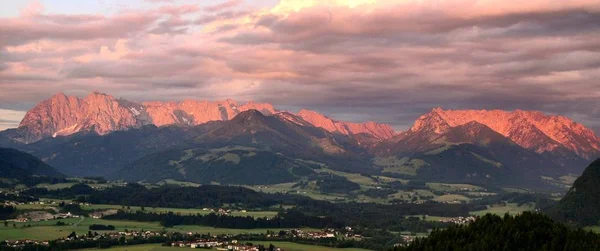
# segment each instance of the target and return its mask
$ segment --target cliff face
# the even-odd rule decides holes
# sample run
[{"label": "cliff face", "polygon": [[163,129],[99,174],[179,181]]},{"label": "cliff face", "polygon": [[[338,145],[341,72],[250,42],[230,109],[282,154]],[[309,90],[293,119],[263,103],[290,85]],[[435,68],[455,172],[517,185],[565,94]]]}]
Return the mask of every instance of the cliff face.
[{"label": "cliff face", "polygon": [[[120,130],[125,130],[151,124],[158,126],[175,124],[196,125],[212,121],[218,121],[229,120],[242,112],[250,110],[257,110],[266,115],[279,113],[271,104],[251,102],[239,105],[235,100],[213,101],[206,101],[186,100],[179,102],[165,102],[157,101],[138,103],[122,99],[117,99],[108,94],[94,92],[83,98],[68,96],[60,93],[40,103],[26,114],[19,127],[22,137],[18,140],[27,143],[35,142],[46,137],[62,136],[84,131],[93,131],[101,135]],[[353,134],[368,134],[378,139],[387,139],[395,134],[389,125],[372,122],[364,123],[354,123],[334,121],[316,112],[311,112],[307,122],[330,131],[348,135]],[[326,125],[321,120],[328,121],[334,126]]]},{"label": "cliff face", "polygon": [[368,134],[380,140],[388,139],[394,136],[395,133],[391,126],[386,124],[379,124],[372,121],[364,123],[355,123],[340,121],[335,121],[317,112],[308,110],[301,110],[298,114],[301,118],[315,126],[323,128],[330,132],[336,132],[341,134],[350,135]]},{"label": "cliff face", "polygon": [[61,93],[53,96],[49,99],[42,102],[27,113],[21,122],[19,128],[23,130],[25,137],[23,141],[27,143],[36,141],[45,137],[63,135],[68,135],[82,131],[94,131],[100,134],[105,134],[113,131],[126,129],[143,125],[144,120],[139,119],[130,111],[126,108],[120,105],[119,101],[110,95],[94,92],[84,98],[68,97]]},{"label": "cliff face", "polygon": [[421,116],[410,130],[412,132],[427,130],[439,133],[445,132],[450,128],[466,124],[473,121],[483,124],[502,135],[510,139],[524,148],[540,153],[551,152],[561,148],[565,148],[586,159],[595,158],[600,154],[600,140],[593,131],[563,116],[547,115],[537,111],[525,111],[519,110],[513,111],[491,110],[444,110],[440,108],[435,108],[431,112]]}]

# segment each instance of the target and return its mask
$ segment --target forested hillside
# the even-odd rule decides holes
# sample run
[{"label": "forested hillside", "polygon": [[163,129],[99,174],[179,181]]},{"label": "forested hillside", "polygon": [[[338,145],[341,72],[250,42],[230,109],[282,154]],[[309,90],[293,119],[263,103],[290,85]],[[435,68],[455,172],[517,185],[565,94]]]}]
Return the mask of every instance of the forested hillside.
[{"label": "forested hillside", "polygon": [[571,251],[584,250],[600,250],[600,235],[580,229],[572,229],[560,223],[555,222],[550,218],[542,214],[526,212],[517,216],[504,215],[504,217],[488,214],[480,218],[470,225],[455,225],[443,230],[434,230],[427,238],[417,239],[407,247],[395,249],[404,251],[443,250],[463,251],[486,250],[490,251],[497,250],[522,250],[532,251],[567,250]]},{"label": "forested hillside", "polygon": [[571,224],[581,226],[587,226],[598,225],[600,221],[600,158],[589,165],[584,172],[574,183],[574,184],[564,198],[552,208],[548,210],[548,214],[557,220]]}]

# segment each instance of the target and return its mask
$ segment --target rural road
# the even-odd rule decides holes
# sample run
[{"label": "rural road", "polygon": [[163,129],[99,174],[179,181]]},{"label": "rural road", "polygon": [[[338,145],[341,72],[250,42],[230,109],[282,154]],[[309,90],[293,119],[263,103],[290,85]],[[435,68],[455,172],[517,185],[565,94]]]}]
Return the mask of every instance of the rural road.
[{"label": "rural road", "polygon": [[72,226],[78,226],[78,224],[82,222],[85,218],[84,216],[80,216],[81,219]]}]

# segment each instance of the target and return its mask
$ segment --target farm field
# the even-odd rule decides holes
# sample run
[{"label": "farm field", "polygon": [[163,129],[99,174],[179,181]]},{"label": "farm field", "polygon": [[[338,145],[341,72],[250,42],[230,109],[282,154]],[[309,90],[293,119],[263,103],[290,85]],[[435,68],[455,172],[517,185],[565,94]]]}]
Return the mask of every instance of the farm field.
[{"label": "farm field", "polygon": [[596,233],[600,233],[600,225],[595,225],[597,226],[592,226],[584,227],[584,231],[585,230],[591,231]]},{"label": "farm field", "polygon": [[[259,233],[265,233],[269,230],[278,232],[283,229],[235,229],[217,228],[202,226],[196,226],[188,225],[176,226],[172,228],[165,228],[157,222],[144,222],[113,220],[95,219],[86,217],[82,219],[78,218],[21,223],[16,223],[14,228],[11,221],[6,227],[0,225],[0,240],[7,240],[29,239],[36,240],[50,240],[65,237],[72,232],[79,234],[86,234],[89,230],[89,226],[93,224],[112,225],[116,227],[114,231],[133,230],[142,230],[160,231],[162,230],[174,232],[190,232],[199,233],[222,234]],[[63,226],[56,226],[57,221],[62,221],[68,225]],[[317,231],[314,229],[306,228],[305,231]]]},{"label": "farm field", "polygon": [[[432,216],[426,215],[425,218],[426,221],[430,221],[437,222],[443,220],[447,220],[452,218],[452,217],[434,216]],[[422,219],[423,215],[412,215],[410,216],[406,216],[405,218],[413,217],[417,217]]]},{"label": "farm field", "polygon": [[348,200],[343,195],[325,194],[320,193],[317,191],[309,189],[305,189],[295,188],[291,187],[296,183],[282,183],[278,184],[269,185],[243,186],[245,187],[259,192],[270,193],[287,193],[294,190],[297,194],[309,197],[316,200],[341,201]]},{"label": "farm field", "polygon": [[469,191],[480,191],[485,190],[481,187],[468,184],[460,184],[440,183],[427,183],[427,186],[431,189],[436,191],[447,192],[451,192],[464,190]]},{"label": "farm field", "polygon": [[515,203],[508,203],[504,206],[492,206],[485,210],[470,212],[471,215],[481,216],[486,214],[489,213],[499,215],[501,216],[505,214],[505,213],[509,213],[511,215],[519,214],[525,211],[530,211],[535,209],[535,205],[530,204],[526,204],[519,206]]},{"label": "farm field", "polygon": [[[210,210],[196,209],[174,208],[159,208],[145,207],[144,211],[148,212],[157,213],[163,213],[170,212],[184,214],[202,214],[200,215],[210,214],[211,212]],[[276,216],[278,212],[274,211],[249,211],[245,212],[236,211],[232,212],[232,216],[241,216],[264,217],[272,217]],[[86,210],[105,209],[122,209],[122,206],[116,205],[96,205],[82,206],[82,209]],[[131,205],[130,210],[135,211],[140,211],[142,207],[132,206]]]},{"label": "farm field", "polygon": [[434,201],[443,202],[448,202],[461,201],[468,202],[470,199],[462,195],[454,194],[449,194],[445,195],[439,196],[434,199]]},{"label": "farm field", "polygon": [[[200,214],[203,215],[212,213],[210,210],[197,209],[175,208],[158,208],[146,207],[143,209],[147,212],[158,213],[163,213],[170,212],[184,214]],[[251,211],[243,212],[239,211],[235,211],[230,214],[236,216],[268,217],[272,217],[276,216],[278,212],[274,211]],[[57,204],[30,204],[18,205],[17,208],[19,210],[45,210],[54,208],[58,207],[58,203],[62,200],[53,200]],[[85,210],[121,209],[123,209],[123,207],[119,205],[109,205],[100,204],[96,205],[83,205],[81,209]],[[131,206],[129,210],[136,211],[140,211],[142,207]],[[71,201],[65,200],[66,203]]]}]

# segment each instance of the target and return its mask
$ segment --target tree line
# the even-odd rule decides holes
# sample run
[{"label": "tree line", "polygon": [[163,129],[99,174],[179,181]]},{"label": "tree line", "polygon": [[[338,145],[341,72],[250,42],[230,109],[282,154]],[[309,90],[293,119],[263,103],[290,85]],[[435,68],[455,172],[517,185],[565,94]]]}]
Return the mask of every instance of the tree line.
[{"label": "tree line", "polygon": [[445,229],[434,230],[427,238],[417,239],[407,247],[398,247],[394,250],[408,251],[439,250],[469,251],[474,250],[538,250],[542,251],[563,250],[575,251],[582,250],[600,250],[600,235],[581,229],[575,229],[568,227],[561,223],[555,222],[547,216],[538,213],[525,212],[517,216],[511,216],[507,214],[503,217],[490,214],[485,215],[469,225],[453,225]]},{"label": "tree line", "polygon": [[146,222],[158,222],[165,227],[172,227],[178,225],[199,225],[220,228],[245,229],[268,228],[297,228],[301,227],[320,228],[339,228],[343,227],[343,223],[333,221],[330,217],[323,217],[309,216],[297,211],[291,210],[272,218],[265,217],[257,218],[249,216],[241,216],[219,215],[212,213],[207,215],[195,214],[182,215],[184,214],[170,212],[166,213],[152,213],[140,211],[133,213],[129,213],[120,209],[116,214],[105,216],[104,219],[113,220],[128,220]]}]

